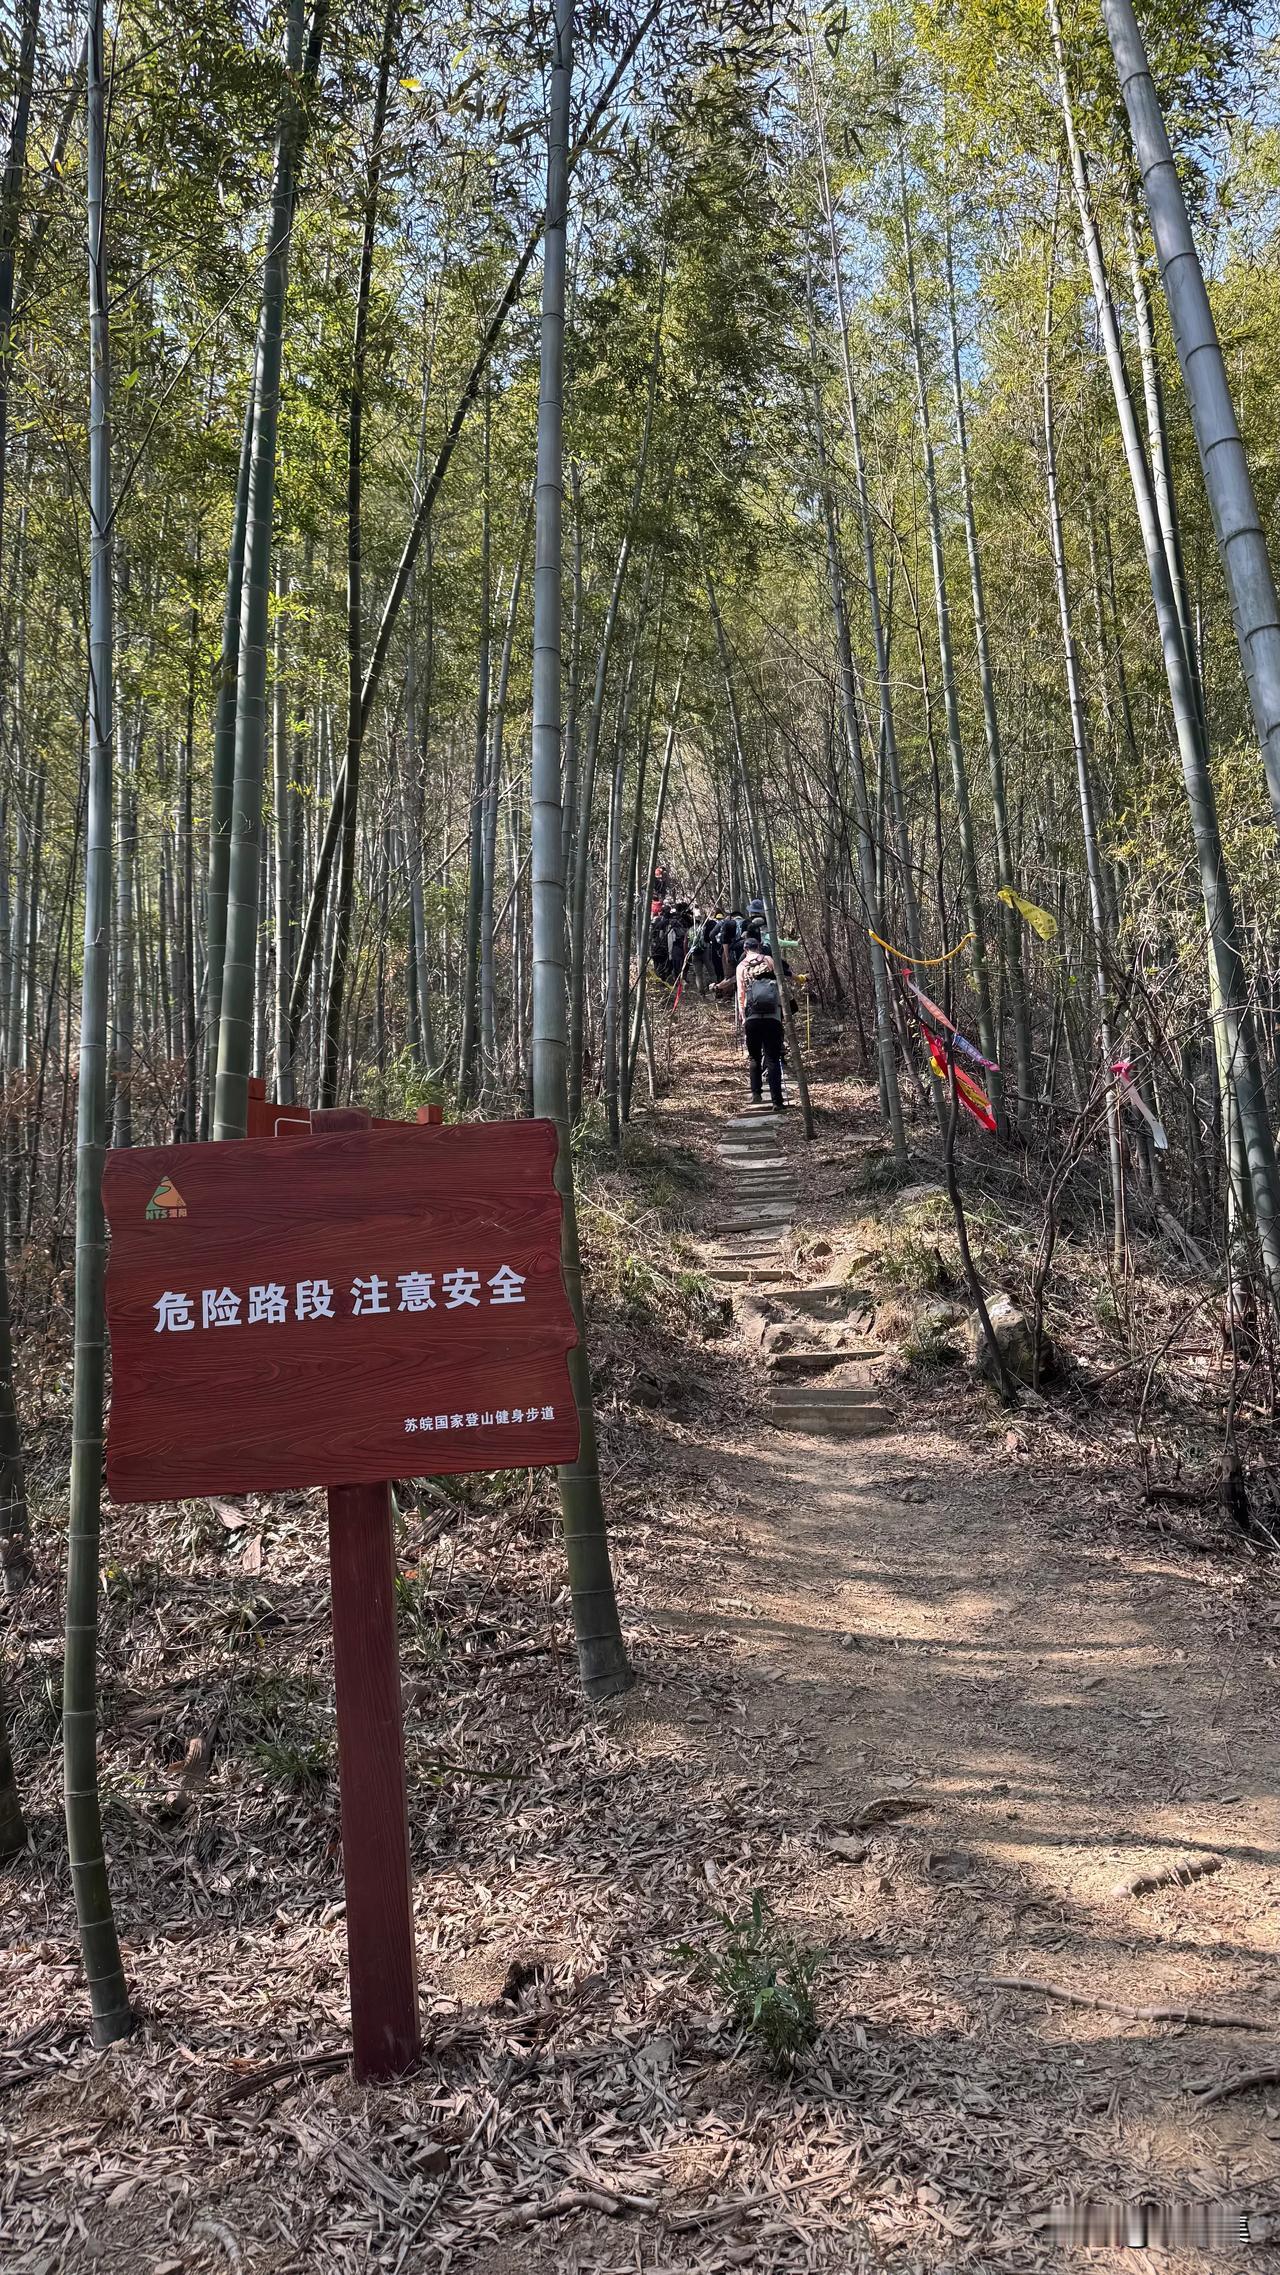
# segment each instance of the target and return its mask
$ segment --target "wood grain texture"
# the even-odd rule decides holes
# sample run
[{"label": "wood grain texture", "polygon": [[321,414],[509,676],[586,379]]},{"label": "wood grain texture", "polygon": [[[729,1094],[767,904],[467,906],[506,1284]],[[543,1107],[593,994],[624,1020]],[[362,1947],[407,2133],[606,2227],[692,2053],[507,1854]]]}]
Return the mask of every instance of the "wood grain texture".
[{"label": "wood grain texture", "polygon": [[[560,1269],[560,1200],[553,1183],[557,1135],[549,1122],[520,1121],[447,1127],[391,1125],[276,1140],[121,1150],[108,1155],[103,1192],[112,1235],[107,1297],[114,1372],[106,1473],[115,1500],[161,1499],[542,1465],[574,1459],[579,1435],[566,1358],[577,1336]],[[401,1310],[396,1280],[404,1273],[432,1274],[433,1309]],[[298,1286],[321,1279],[331,1285],[333,1317],[298,1318]],[[250,1288],[283,1287],[287,1316],[248,1323]],[[443,1275],[459,1269],[479,1274],[479,1304],[448,1307]],[[158,1331],[158,1306],[166,1293],[188,1299],[193,1328]],[[236,1323],[202,1325],[204,1291],[240,1299]],[[523,1278],[522,1302],[493,1302],[489,1282],[505,1266]],[[355,1312],[355,1280],[380,1280],[387,1310]],[[156,1215],[147,1215],[166,1180],[170,1189]]]},{"label": "wood grain texture", "polygon": [[420,2036],[400,1678],[394,1595],[395,1567],[390,1493],[386,1485],[334,1486],[328,1494],[334,1661],[346,1911],[355,2074],[362,2082],[401,2076],[419,2058]]}]

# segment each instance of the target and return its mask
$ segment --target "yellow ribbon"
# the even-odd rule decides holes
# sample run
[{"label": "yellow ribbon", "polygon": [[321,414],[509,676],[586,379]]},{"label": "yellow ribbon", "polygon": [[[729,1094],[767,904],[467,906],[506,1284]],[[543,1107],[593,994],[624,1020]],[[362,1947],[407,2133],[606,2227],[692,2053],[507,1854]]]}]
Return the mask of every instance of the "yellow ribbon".
[{"label": "yellow ribbon", "polygon": [[1005,886],[998,889],[996,897],[1003,903],[1016,911],[1041,939],[1047,941],[1056,937],[1058,930],[1057,921],[1051,914],[1038,905],[1026,899],[1011,887]]},{"label": "yellow ribbon", "polygon": [[977,937],[975,933],[969,933],[950,951],[943,955],[930,958],[914,956],[893,946],[872,929],[868,927],[868,934],[886,953],[898,960],[919,968],[940,966],[956,957]]}]

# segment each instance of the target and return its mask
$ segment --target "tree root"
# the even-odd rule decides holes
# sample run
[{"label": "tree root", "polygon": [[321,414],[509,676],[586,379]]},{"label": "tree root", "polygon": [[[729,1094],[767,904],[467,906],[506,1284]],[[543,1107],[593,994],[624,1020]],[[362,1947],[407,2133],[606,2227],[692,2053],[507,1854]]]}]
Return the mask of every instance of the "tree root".
[{"label": "tree root", "polygon": [[1198,1856],[1185,1856],[1154,1871],[1117,1884],[1111,1891],[1112,1897],[1141,1895],[1174,1885],[1186,1885],[1222,1870],[1222,1859],[1215,1854],[1206,1853]]},{"label": "tree root", "polygon": [[1249,2071],[1240,2072],[1222,2081],[1202,2080],[1192,2085],[1189,2089],[1198,2106],[1202,2108],[1225,2100],[1237,2094],[1274,2084],[1280,2084],[1280,2067],[1268,2066]]},{"label": "tree root", "polygon": [[1272,2018],[1207,2012],[1189,2008],[1156,2005],[1136,2006],[1077,1991],[1059,1984],[1018,1977],[987,1978],[986,1987],[1026,1991],[1090,2010],[1109,2013],[1128,2020],[1175,2024],[1199,2028],[1226,2028],[1244,2030],[1267,2030],[1275,2027]]}]

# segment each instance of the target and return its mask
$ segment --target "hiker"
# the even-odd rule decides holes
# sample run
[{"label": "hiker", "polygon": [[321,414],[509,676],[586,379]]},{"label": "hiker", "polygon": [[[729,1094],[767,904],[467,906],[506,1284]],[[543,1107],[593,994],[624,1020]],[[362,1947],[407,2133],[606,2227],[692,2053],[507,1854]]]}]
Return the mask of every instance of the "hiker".
[{"label": "hiker", "polygon": [[[748,924],[744,949],[734,979],[721,981],[716,992],[736,991],[737,1012],[743,1028],[749,1062],[750,1093],[753,1103],[761,1104],[764,1080],[768,1081],[772,1111],[783,1112],[782,1079],[784,1055],[784,1030],[779,976],[758,919]],[[792,975],[784,957],[780,958],[784,980]]]},{"label": "hiker", "polygon": [[650,952],[654,973],[660,979],[666,981],[670,976],[669,953],[669,931],[670,909],[666,903],[659,902],[652,912],[649,938]]},{"label": "hiker", "polygon": [[742,950],[744,919],[741,911],[734,909],[727,916],[720,919],[718,930],[718,944],[722,979],[729,980],[734,976]]},{"label": "hiker", "polygon": [[712,914],[703,918],[696,907],[693,912],[694,926],[687,961],[687,972],[700,997],[706,997],[711,987],[720,977],[715,941],[717,920]]},{"label": "hiker", "polygon": [[672,904],[668,918],[668,976],[672,982],[678,981],[684,969],[693,923],[693,910],[689,902],[679,901]]}]

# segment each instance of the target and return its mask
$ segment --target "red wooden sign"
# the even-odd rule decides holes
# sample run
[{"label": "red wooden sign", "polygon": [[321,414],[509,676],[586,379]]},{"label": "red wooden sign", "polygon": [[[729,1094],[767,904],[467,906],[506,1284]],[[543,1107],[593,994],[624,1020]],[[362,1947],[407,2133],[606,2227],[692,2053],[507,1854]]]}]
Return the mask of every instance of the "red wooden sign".
[{"label": "red wooden sign", "polygon": [[[320,1111],[304,1104],[282,1104],[267,1097],[265,1082],[260,1078],[250,1078],[247,1087],[247,1138],[254,1139],[268,1137],[295,1139],[312,1134],[316,1114]],[[442,1108],[436,1103],[418,1109],[415,1119],[418,1125],[439,1125],[443,1118]],[[405,1127],[403,1121],[367,1116],[365,1125],[375,1128]]]},{"label": "red wooden sign", "polygon": [[112,1235],[107,1287],[113,1375],[106,1476],[116,1501],[160,1499],[550,1464],[574,1459],[580,1438],[566,1360],[577,1334],[559,1268],[561,1204],[553,1182],[557,1134],[549,1122],[520,1121],[443,1127],[395,1125],[296,1138],[112,1151],[102,1187]]}]

